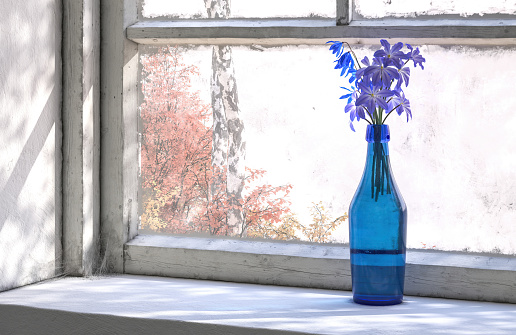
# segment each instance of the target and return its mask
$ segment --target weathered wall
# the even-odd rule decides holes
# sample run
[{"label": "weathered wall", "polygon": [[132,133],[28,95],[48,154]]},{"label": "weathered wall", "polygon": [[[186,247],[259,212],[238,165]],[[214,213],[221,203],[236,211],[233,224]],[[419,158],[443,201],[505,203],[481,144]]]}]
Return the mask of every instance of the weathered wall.
[{"label": "weathered wall", "polygon": [[61,45],[61,0],[22,1],[14,0],[0,0],[0,44],[2,48],[0,60],[0,243],[0,291],[52,277],[59,270],[61,244],[60,240],[61,212],[60,180],[61,170]]}]

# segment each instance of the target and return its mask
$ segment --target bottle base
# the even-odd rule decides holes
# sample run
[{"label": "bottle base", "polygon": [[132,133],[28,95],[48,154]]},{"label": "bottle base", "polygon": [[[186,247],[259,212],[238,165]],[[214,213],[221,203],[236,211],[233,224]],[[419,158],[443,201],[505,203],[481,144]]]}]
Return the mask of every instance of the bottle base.
[{"label": "bottle base", "polygon": [[371,295],[353,294],[353,301],[356,303],[365,305],[382,306],[394,305],[402,303],[403,299],[403,295]]}]

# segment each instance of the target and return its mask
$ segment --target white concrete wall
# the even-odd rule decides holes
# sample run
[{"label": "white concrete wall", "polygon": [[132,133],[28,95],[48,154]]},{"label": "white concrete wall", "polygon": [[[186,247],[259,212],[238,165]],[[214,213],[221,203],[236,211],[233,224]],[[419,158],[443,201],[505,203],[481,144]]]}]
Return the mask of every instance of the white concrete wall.
[{"label": "white concrete wall", "polygon": [[2,50],[0,60],[0,291],[52,277],[60,268],[61,234],[61,102],[61,0],[22,1],[16,0],[0,0],[0,45]]}]

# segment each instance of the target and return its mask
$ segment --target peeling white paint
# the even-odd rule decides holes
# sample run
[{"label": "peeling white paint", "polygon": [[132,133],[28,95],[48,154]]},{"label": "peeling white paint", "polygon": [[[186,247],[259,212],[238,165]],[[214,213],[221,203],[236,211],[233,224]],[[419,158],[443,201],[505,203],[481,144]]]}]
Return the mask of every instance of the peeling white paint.
[{"label": "peeling white paint", "polygon": [[355,0],[355,12],[366,19],[376,18],[397,17],[413,18],[418,16],[429,15],[456,14],[465,17],[476,15],[482,16],[486,14],[516,14],[516,2],[509,0],[492,0],[488,1],[474,0]]}]

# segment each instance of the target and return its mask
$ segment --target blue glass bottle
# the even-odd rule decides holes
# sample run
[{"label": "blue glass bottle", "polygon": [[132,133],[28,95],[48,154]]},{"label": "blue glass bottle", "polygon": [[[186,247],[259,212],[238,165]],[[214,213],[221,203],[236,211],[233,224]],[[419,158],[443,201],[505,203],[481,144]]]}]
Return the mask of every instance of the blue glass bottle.
[{"label": "blue glass bottle", "polygon": [[353,300],[357,303],[371,305],[390,305],[402,303],[403,297],[406,251],[406,241],[407,211],[405,203],[394,180],[390,166],[388,144],[390,137],[388,125],[367,125],[366,138],[368,143],[366,163],[361,181],[351,203],[349,211],[349,227]]}]

